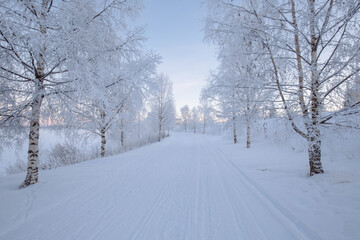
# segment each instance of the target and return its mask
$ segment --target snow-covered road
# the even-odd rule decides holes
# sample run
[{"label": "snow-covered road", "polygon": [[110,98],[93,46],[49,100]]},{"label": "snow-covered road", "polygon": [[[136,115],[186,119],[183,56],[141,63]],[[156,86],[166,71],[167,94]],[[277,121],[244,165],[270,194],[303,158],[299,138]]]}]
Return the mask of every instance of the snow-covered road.
[{"label": "snow-covered road", "polygon": [[22,190],[15,190],[24,175],[14,175],[1,179],[0,186],[1,195],[0,239],[47,239],[87,239],[208,239],[278,239],[320,239],[315,232],[307,228],[305,224],[274,199],[239,168],[223,149],[210,138],[205,136],[188,134],[177,134],[161,143],[150,145],[134,151],[103,159],[98,159],[67,167],[41,172],[40,183]]}]

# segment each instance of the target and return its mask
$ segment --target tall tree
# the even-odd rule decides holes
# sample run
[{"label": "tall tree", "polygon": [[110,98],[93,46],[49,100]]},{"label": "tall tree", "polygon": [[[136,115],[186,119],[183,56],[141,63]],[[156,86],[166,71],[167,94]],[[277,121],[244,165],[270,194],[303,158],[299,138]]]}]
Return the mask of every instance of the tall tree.
[{"label": "tall tree", "polygon": [[165,131],[170,129],[172,127],[175,120],[175,110],[172,83],[169,78],[169,77],[164,74],[159,74],[156,78],[156,87],[153,91],[152,95],[150,99],[151,103],[151,111],[150,113],[155,121],[157,128],[158,138],[159,143],[165,134]]},{"label": "tall tree", "polygon": [[200,104],[199,111],[201,116],[200,117],[200,118],[202,122],[202,134],[205,134],[207,131],[208,126],[212,119],[211,118],[212,108],[210,102],[207,98],[205,94],[204,90],[202,90],[200,98]]},{"label": "tall tree", "polygon": [[193,130],[193,131],[196,135],[197,131],[197,126],[199,118],[199,111],[197,107],[195,106],[191,109],[190,116],[190,120]]},{"label": "tall tree", "polygon": [[187,132],[187,128],[189,119],[190,110],[188,106],[189,105],[187,105],[183,106],[180,110],[181,114],[181,118],[184,125],[184,129],[186,133]]}]

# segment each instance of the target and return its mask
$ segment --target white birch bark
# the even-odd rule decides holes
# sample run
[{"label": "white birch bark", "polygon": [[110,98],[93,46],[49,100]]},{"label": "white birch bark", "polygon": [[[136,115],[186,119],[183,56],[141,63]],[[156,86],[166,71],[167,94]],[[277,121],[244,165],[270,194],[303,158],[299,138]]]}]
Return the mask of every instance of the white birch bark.
[{"label": "white birch bark", "polygon": [[311,107],[310,105],[311,113],[311,122],[308,128],[308,151],[309,155],[310,175],[318,174],[324,172],[322,167],[321,160],[321,144],[319,124],[318,117],[319,119],[319,110],[320,106],[319,99],[319,76],[317,68],[317,49],[318,39],[315,32],[316,24],[315,19],[316,15],[315,10],[315,0],[309,0],[310,20],[311,49]]},{"label": "white birch bark", "polygon": [[[40,50],[39,56],[38,56],[36,69],[35,74],[35,81],[36,86],[35,88],[34,99],[31,105],[31,115],[29,136],[28,157],[27,174],[23,183],[18,188],[24,188],[37,182],[38,182],[39,154],[40,117],[41,107],[44,96],[44,73],[45,63],[44,56],[46,49],[44,45]],[[49,0],[42,0],[42,7],[40,17],[43,22],[46,18],[46,11]],[[40,34],[45,36],[46,32],[46,27],[40,24]]]},{"label": "white birch bark", "polygon": [[35,99],[32,105],[32,113],[31,117],[29,137],[28,156],[27,174],[25,179],[23,183],[19,186],[19,188],[23,188],[36,183],[38,180],[38,174],[39,152],[39,139],[40,117],[40,111],[42,99],[41,95]]}]

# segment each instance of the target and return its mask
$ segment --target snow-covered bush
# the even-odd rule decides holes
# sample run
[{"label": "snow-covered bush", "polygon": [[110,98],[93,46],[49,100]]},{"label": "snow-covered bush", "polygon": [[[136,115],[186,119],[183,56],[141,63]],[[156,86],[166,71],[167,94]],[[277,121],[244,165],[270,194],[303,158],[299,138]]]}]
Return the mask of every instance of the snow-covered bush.
[{"label": "snow-covered bush", "polygon": [[40,168],[43,169],[49,169],[61,166],[64,166],[74,164],[85,160],[84,156],[78,148],[73,145],[68,143],[69,142],[66,142],[62,144],[59,143],[54,146],[46,155],[45,161],[41,162],[40,163]]},{"label": "snow-covered bush", "polygon": [[9,165],[6,169],[6,174],[11,175],[9,174],[14,174],[18,173],[25,172],[27,167],[26,163],[24,161],[20,161],[19,159],[13,164]]}]

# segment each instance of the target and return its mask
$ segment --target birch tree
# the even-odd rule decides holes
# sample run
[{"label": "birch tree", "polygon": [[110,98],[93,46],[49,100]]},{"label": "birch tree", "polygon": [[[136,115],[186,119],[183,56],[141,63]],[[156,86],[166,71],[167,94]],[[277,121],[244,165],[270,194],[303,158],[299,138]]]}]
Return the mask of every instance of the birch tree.
[{"label": "birch tree", "polygon": [[187,132],[188,123],[189,119],[190,110],[188,106],[189,105],[187,105],[183,106],[180,110],[181,116],[182,121],[184,125],[184,131]]},{"label": "birch tree", "polygon": [[111,68],[99,75],[105,80],[99,81],[97,87],[97,91],[101,90],[100,93],[93,94],[90,92],[79,96],[82,102],[69,109],[75,116],[75,123],[69,123],[77,128],[89,131],[99,136],[101,140],[101,157],[106,156],[106,146],[107,140],[106,136],[109,130],[115,127],[120,128],[120,133],[121,145],[124,146],[125,118],[130,118],[132,114],[136,115],[136,113],[143,105],[144,98],[147,94],[151,80],[155,72],[157,64],[159,63],[160,57],[152,54],[143,54],[134,58],[117,61],[114,67],[110,64]]},{"label": "birch tree", "polygon": [[228,69],[226,64],[230,63],[226,61],[222,61],[216,72],[213,72],[206,85],[203,90],[203,98],[210,100],[215,106],[215,110],[217,118],[227,122],[228,127],[231,128],[233,139],[234,144],[238,143],[238,123],[240,115],[240,103],[237,96],[239,95],[237,85],[237,80]]},{"label": "birch tree", "polygon": [[109,33],[103,26],[113,24],[115,12],[121,12],[121,17],[118,23],[124,31],[126,18],[136,13],[138,9],[136,1],[99,1],[85,1],[81,0],[67,1],[41,0],[37,1],[0,1],[0,56],[2,60],[0,64],[1,94],[0,115],[1,126],[20,126],[28,125],[30,129],[29,135],[28,165],[26,178],[20,188],[25,187],[38,182],[39,136],[39,131],[41,120],[41,115],[51,112],[61,112],[53,103],[59,103],[58,107],[71,99],[71,94],[95,85],[97,79],[93,78],[94,66],[98,55],[107,50],[104,46],[104,36]]},{"label": "birch tree", "polygon": [[152,95],[150,99],[151,103],[151,113],[155,123],[157,131],[158,141],[160,142],[165,135],[165,130],[169,131],[173,125],[175,120],[175,112],[173,92],[172,88],[172,84],[168,76],[164,74],[158,74],[155,80],[156,87],[153,91]]},{"label": "birch tree", "polygon": [[193,129],[193,131],[196,135],[197,131],[197,127],[199,118],[199,114],[198,107],[194,106],[191,110],[190,115],[190,123]]},{"label": "birch tree", "polygon": [[359,70],[357,59],[360,49],[358,20],[360,5],[359,1],[310,0],[306,1],[283,0],[273,1],[216,1],[209,1],[209,9],[211,13],[208,19],[208,36],[220,42],[226,38],[234,36],[234,24],[239,30],[236,34],[256,41],[262,46],[254,54],[264,56],[268,61],[268,65],[272,67],[272,78],[283,106],[283,110],[295,131],[308,142],[308,148],[310,175],[323,173],[321,161],[321,125],[332,125],[331,120],[338,116],[349,116],[358,113],[358,102],[343,109],[338,107],[342,100],[337,93],[344,91],[345,83],[354,79]]},{"label": "birch tree", "polygon": [[207,129],[212,121],[212,117],[211,116],[212,112],[212,108],[210,102],[207,98],[205,94],[204,90],[202,90],[200,98],[200,108],[199,106],[200,117],[202,124],[202,134],[206,134],[207,130]]}]

